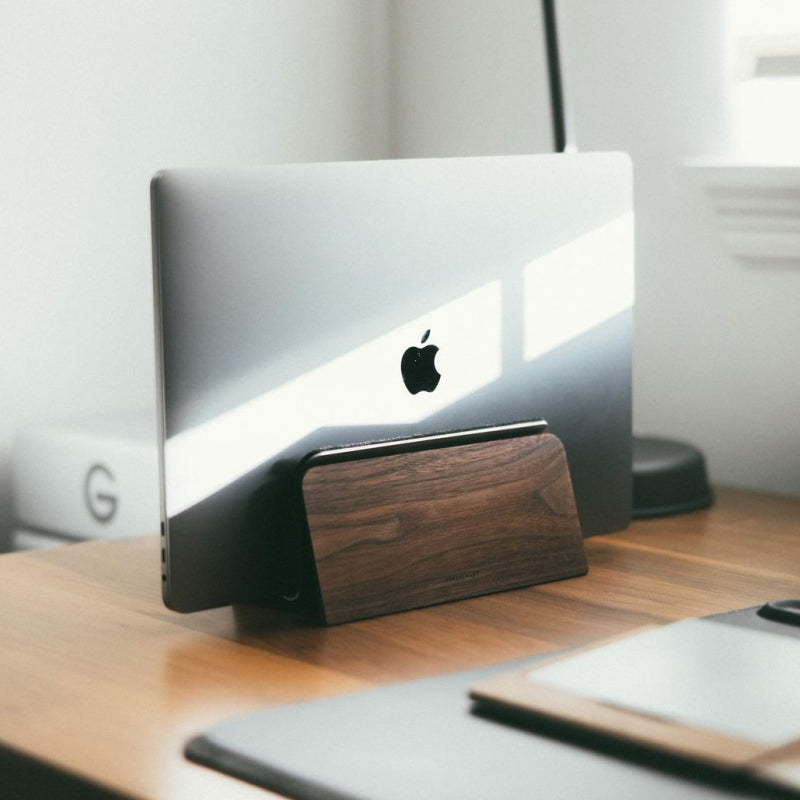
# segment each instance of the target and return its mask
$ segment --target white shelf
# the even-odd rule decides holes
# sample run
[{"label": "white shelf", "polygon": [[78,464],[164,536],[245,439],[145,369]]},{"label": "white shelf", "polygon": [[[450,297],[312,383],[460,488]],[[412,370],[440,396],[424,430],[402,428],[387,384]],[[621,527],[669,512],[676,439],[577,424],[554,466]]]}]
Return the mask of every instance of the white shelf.
[{"label": "white shelf", "polygon": [[693,161],[684,165],[699,182],[713,210],[724,243],[730,255],[751,265],[763,267],[788,267],[800,269],[800,166],[738,164],[721,162]]}]

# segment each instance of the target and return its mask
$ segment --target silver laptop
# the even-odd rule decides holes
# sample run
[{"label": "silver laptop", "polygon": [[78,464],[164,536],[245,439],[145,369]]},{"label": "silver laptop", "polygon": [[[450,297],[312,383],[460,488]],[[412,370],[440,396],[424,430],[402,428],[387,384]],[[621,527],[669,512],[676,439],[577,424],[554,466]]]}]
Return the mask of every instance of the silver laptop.
[{"label": "silver laptop", "polygon": [[291,504],[293,465],[309,451],[345,444],[542,418],[565,445],[585,536],[625,527],[631,512],[631,426],[630,375],[633,290],[632,167],[624,154],[554,155],[290,165],[243,169],[168,170],[152,179],[152,204],[156,318],[159,375],[164,601],[180,612],[295,595],[301,586]]}]

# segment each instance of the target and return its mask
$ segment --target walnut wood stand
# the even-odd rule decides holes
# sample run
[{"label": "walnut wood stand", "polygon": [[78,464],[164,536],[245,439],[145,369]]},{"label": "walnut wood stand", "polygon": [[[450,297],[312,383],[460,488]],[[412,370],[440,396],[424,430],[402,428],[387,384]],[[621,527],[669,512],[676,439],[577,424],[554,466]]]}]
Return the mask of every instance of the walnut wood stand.
[{"label": "walnut wood stand", "polygon": [[337,623],[585,574],[588,570],[565,451],[556,435],[545,433],[353,459],[309,467],[301,477],[307,534],[315,572],[320,614],[325,624]]}]

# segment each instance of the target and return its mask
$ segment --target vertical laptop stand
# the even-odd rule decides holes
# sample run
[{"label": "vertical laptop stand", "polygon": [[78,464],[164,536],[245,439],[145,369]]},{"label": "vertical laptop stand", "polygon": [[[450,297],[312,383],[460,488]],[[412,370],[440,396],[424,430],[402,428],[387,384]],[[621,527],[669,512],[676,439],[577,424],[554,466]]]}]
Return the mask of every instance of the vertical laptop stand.
[{"label": "vertical laptop stand", "polygon": [[588,570],[565,451],[558,437],[545,431],[537,433],[432,447],[423,444],[398,452],[396,443],[343,450],[337,461],[336,451],[327,451],[328,460],[309,457],[301,467],[300,482],[305,514],[305,532],[316,578],[319,612],[324,622],[331,624],[584,574]]}]

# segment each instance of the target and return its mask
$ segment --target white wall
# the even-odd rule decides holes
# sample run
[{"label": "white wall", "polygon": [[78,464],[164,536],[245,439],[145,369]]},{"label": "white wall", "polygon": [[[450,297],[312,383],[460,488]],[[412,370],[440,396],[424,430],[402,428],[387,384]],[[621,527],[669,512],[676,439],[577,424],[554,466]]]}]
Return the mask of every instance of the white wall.
[{"label": "white wall", "polygon": [[0,359],[0,550],[11,523],[9,479],[12,442],[16,428],[29,421],[136,408],[155,409],[148,182],[155,170],[167,166],[345,159],[379,157],[386,153],[386,3],[376,0],[99,0],[64,3],[57,0],[0,0],[0,221],[0,309],[3,337]]},{"label": "white wall", "polygon": [[390,5],[389,28],[390,32],[389,67],[391,152],[394,157],[455,156],[548,152],[553,148],[541,10],[536,0],[395,0]]},{"label": "white wall", "polygon": [[568,87],[580,149],[624,148],[634,159],[637,248],[637,290],[634,359],[634,422],[636,431],[688,439],[706,451],[712,481],[800,495],[800,371],[796,366],[800,337],[800,269],[756,269],[734,261],[725,253],[702,188],[682,165],[687,157],[723,152],[728,144],[728,120],[725,33],[727,4],[722,0],[637,0],[604,0],[598,3],[563,0],[563,31]]}]

